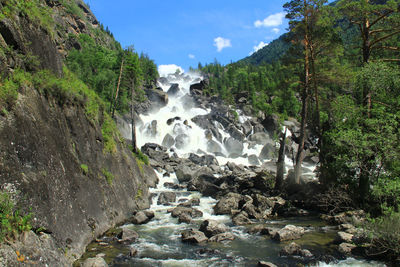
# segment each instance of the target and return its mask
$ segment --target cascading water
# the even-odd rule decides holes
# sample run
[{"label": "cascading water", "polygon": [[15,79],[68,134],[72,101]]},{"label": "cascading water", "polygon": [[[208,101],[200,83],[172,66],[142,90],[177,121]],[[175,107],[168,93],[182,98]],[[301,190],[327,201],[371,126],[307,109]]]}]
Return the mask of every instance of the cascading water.
[{"label": "cascading water", "polygon": [[[159,177],[158,187],[151,190],[153,202],[150,209],[155,212],[155,216],[148,224],[138,225],[124,225],[137,231],[140,237],[138,242],[131,244],[138,250],[138,255],[121,265],[117,263],[115,266],[255,266],[259,260],[269,261],[281,265],[291,266],[297,263],[293,258],[279,257],[279,252],[285,244],[280,244],[262,236],[249,234],[245,227],[234,226],[227,215],[213,215],[213,207],[217,201],[210,197],[203,197],[200,193],[178,188],[172,189],[166,185],[179,184],[175,174],[168,174],[160,169],[157,173]],[[260,155],[263,145],[250,143],[246,138],[242,141],[243,147],[239,155],[233,155],[226,143],[231,136],[221,123],[211,122],[220,133],[221,138],[217,138],[195,124],[191,119],[197,116],[210,114],[211,110],[204,107],[197,107],[194,100],[190,95],[189,89],[190,85],[201,80],[200,76],[195,74],[183,75],[177,75],[173,74],[166,77],[160,86],[164,92],[168,92],[172,84],[176,83],[179,86],[174,86],[174,93],[170,92],[168,104],[157,111],[146,115],[140,115],[141,123],[137,125],[137,143],[139,147],[147,143],[163,144],[168,146],[170,155],[186,158],[192,153],[197,154],[210,153],[210,140],[219,148],[216,157],[220,166],[230,162],[237,164],[250,165],[247,155]],[[198,229],[201,222],[207,219],[212,219],[227,225],[236,237],[233,241],[226,243],[209,243],[201,245],[193,245],[181,242],[181,232],[189,228]],[[266,223],[272,226],[284,226],[288,224],[309,225],[304,239],[324,239],[326,235],[332,239],[334,235],[333,231],[311,218],[306,217],[272,221]],[[195,218],[189,223],[179,223],[177,218],[171,217],[170,210],[185,201],[199,199],[199,205],[195,207],[203,213],[202,218]],[[319,266],[378,266],[351,259],[335,264]],[[160,194],[170,191],[176,195],[176,199],[166,205],[157,204]],[[238,110],[238,119],[241,124],[251,119]],[[286,157],[286,174],[293,165],[292,159]],[[313,176],[314,166],[309,164],[305,169],[308,175]],[[307,248],[317,248],[321,245],[317,242],[309,242]],[[127,127],[124,131],[127,138],[131,136]],[[272,160],[264,160],[265,163]]]}]

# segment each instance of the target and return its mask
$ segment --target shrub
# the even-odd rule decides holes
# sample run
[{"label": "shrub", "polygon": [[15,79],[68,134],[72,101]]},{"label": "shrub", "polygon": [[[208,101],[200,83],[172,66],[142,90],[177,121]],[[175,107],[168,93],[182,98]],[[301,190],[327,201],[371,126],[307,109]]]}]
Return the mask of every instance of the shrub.
[{"label": "shrub", "polygon": [[85,164],[81,164],[80,166],[83,174],[86,175],[89,173],[89,169],[87,165]]},{"label": "shrub", "polygon": [[108,184],[111,186],[114,179],[114,175],[106,169],[105,168],[101,168],[103,169],[101,170],[103,175],[104,175],[106,179]]},{"label": "shrub", "polygon": [[26,215],[22,215],[20,210],[16,208],[9,194],[5,192],[0,192],[0,241],[2,242],[7,239],[7,240],[14,239],[21,233],[25,231],[30,231],[31,227],[30,223],[32,215],[30,213]]}]

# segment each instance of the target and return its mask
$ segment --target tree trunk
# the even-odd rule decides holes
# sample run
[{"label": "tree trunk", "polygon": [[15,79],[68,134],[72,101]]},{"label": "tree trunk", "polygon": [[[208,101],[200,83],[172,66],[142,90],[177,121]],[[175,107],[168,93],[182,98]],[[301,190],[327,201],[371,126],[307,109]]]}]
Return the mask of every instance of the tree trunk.
[{"label": "tree trunk", "polygon": [[277,164],[277,172],[275,186],[275,190],[280,190],[282,187],[284,177],[284,173],[285,163],[284,164],[285,158],[285,153],[286,139],[287,127],[282,135],[280,142],[280,146]]},{"label": "tree trunk", "polygon": [[120,72],[118,80],[116,92],[115,97],[113,100],[112,109],[112,118],[114,118],[116,106],[119,90],[122,74],[124,61],[124,58],[123,58],[121,63]]}]

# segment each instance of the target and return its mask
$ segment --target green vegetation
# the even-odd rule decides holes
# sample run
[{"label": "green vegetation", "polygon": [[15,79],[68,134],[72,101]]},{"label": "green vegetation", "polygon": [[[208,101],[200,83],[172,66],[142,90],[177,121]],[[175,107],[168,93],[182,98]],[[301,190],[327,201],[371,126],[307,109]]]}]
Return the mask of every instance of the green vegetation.
[{"label": "green vegetation", "polygon": [[9,193],[5,192],[0,192],[0,242],[3,242],[5,240],[10,240],[14,239],[21,233],[25,231],[30,231],[31,227],[30,223],[32,214],[22,215],[20,209],[16,208],[11,198]]},{"label": "green vegetation", "polygon": [[102,173],[106,179],[107,183],[111,186],[114,179],[114,175],[106,169],[104,168],[101,169]]},{"label": "green vegetation", "polygon": [[135,157],[136,158],[142,162],[146,165],[147,165],[151,164],[149,163],[149,159],[141,150],[137,148],[137,152],[135,154],[133,151],[133,154]]},{"label": "green vegetation", "polygon": [[86,175],[89,173],[89,167],[85,164],[81,164],[80,167],[83,174]]}]

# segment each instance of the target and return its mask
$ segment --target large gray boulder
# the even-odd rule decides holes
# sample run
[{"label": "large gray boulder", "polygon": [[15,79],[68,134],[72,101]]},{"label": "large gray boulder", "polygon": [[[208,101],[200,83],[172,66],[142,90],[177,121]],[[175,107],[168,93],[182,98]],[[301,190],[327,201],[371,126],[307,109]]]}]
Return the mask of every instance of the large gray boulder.
[{"label": "large gray boulder", "polygon": [[145,94],[146,92],[147,97],[150,101],[152,106],[152,108],[158,109],[163,107],[167,105],[168,103],[168,97],[167,93],[163,92],[162,90],[152,89],[145,89]]},{"label": "large gray boulder", "polygon": [[239,209],[239,203],[242,199],[243,198],[240,194],[234,193],[228,193],[227,195],[220,199],[214,207],[214,213],[218,215],[232,215],[233,211]]},{"label": "large gray boulder", "polygon": [[206,242],[208,239],[203,232],[192,229],[188,229],[190,230],[186,230],[181,233],[182,242],[193,243],[195,244],[200,243]]},{"label": "large gray boulder", "polygon": [[242,142],[232,137],[229,137],[224,143],[225,147],[229,154],[233,154],[242,155],[244,146]]},{"label": "large gray boulder", "polygon": [[262,151],[260,153],[259,157],[261,160],[270,159],[274,158],[276,151],[276,147],[272,144],[271,143],[267,143],[262,149]]},{"label": "large gray boulder", "polygon": [[257,144],[262,145],[266,145],[267,143],[275,145],[274,144],[274,142],[268,134],[264,132],[258,132],[249,136],[248,140],[255,142]]},{"label": "large gray boulder", "polygon": [[130,243],[134,242],[139,238],[139,234],[135,231],[134,230],[127,227],[124,227],[122,230],[122,231],[118,237],[120,242],[130,242]]},{"label": "large gray boulder", "polygon": [[168,96],[175,96],[181,91],[179,87],[179,84],[175,83],[171,84],[171,85],[168,91],[167,92]]},{"label": "large gray boulder", "polygon": [[207,152],[212,153],[220,153],[222,152],[222,148],[221,147],[217,142],[213,140],[209,140],[208,142],[207,140]]},{"label": "large gray boulder", "polygon": [[273,239],[274,239],[281,242],[285,241],[298,239],[302,237],[302,236],[305,232],[304,228],[302,227],[291,225],[286,225],[286,226],[278,231],[273,237]]},{"label": "large gray boulder", "polygon": [[154,212],[150,211],[139,211],[132,217],[131,222],[134,224],[144,224],[150,221],[154,216]]},{"label": "large gray boulder", "polygon": [[84,261],[82,265],[82,267],[108,267],[108,265],[104,259],[100,257],[96,257],[94,258],[89,258]]},{"label": "large gray boulder", "polygon": [[164,138],[163,137],[162,146],[168,147],[166,148],[171,148],[175,143],[175,139],[169,134],[166,134]]},{"label": "large gray boulder", "polygon": [[308,250],[306,249],[302,249],[299,245],[294,242],[292,242],[284,247],[280,252],[280,255],[283,256],[298,256],[302,257],[307,258],[313,257],[312,253]]},{"label": "large gray boulder", "polygon": [[189,143],[190,139],[188,135],[184,134],[179,134],[175,139],[175,144],[176,148],[181,149],[183,148]]},{"label": "large gray boulder", "polygon": [[175,208],[171,211],[171,216],[177,218],[175,217],[179,217],[183,214],[186,214],[190,216],[191,218],[195,218],[202,217],[203,215],[203,213],[201,211],[191,207],[185,207],[179,206]]},{"label": "large gray boulder", "polygon": [[235,239],[235,235],[233,233],[229,232],[224,232],[226,233],[221,233],[213,236],[210,238],[209,238],[208,242],[216,242],[231,241]]},{"label": "large gray boulder", "polygon": [[220,223],[214,220],[204,220],[200,226],[199,230],[203,232],[209,238],[215,235],[227,232],[229,231],[228,227],[222,223]]},{"label": "large gray boulder", "polygon": [[157,204],[160,205],[169,205],[174,202],[176,201],[176,194],[173,192],[161,192],[158,198]]}]

